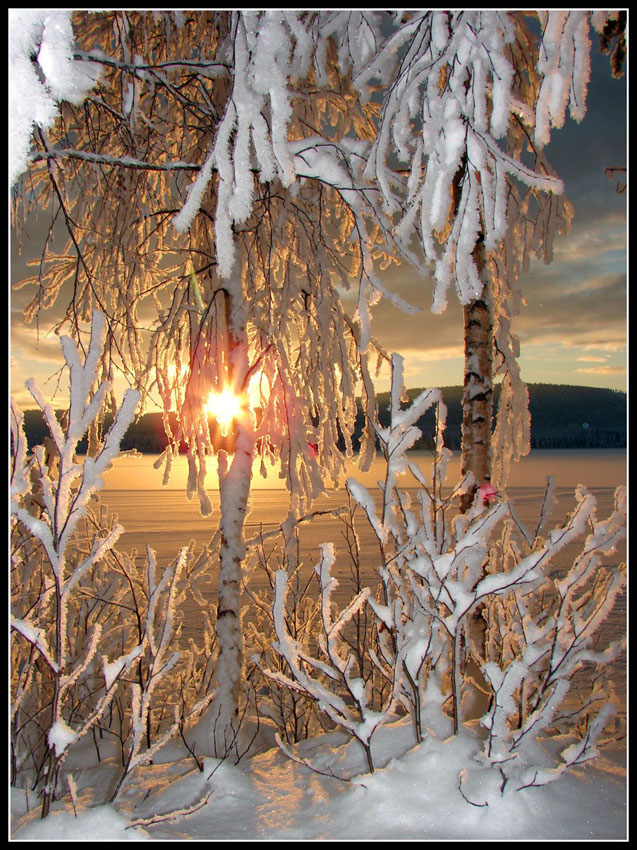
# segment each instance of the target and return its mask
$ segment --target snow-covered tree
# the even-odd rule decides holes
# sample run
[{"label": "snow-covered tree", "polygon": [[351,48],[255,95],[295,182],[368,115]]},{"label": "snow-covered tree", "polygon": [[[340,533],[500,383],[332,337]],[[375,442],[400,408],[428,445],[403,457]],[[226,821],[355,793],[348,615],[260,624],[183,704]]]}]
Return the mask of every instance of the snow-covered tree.
[{"label": "snow-covered tree", "polygon": [[[541,153],[553,128],[563,125],[567,108],[577,121],[584,116],[591,24],[600,32],[610,16],[582,11],[446,11],[274,10],[163,12],[123,11],[73,13],[74,53],[68,54],[68,13],[63,13],[62,73],[73,79],[89,65],[97,70],[69,95],[47,64],[50,12],[34,23],[18,12],[11,17],[12,70],[18,83],[34,70],[24,59],[36,51],[60,118],[35,112],[19,126],[36,125],[28,172],[16,188],[16,211],[49,204],[68,232],[68,247],[58,255],[47,246],[31,284],[37,288],[27,318],[64,297],[65,284],[73,286],[64,322],[76,333],[96,306],[109,317],[104,377],[120,368],[146,399],[155,388],[165,409],[179,412],[179,425],[166,456],[166,475],[180,439],[186,439],[191,470],[188,494],[198,493],[204,514],[212,510],[205,487],[208,456],[217,453],[221,511],[217,694],[210,718],[218,754],[235,738],[243,661],[239,593],[252,465],[258,453],[278,459],[292,494],[291,515],[296,517],[342,466],[339,438],[350,448],[357,382],[363,387],[364,409],[371,424],[374,406],[368,360],[374,349],[370,310],[380,297],[393,297],[379,278],[378,266],[398,259],[434,276],[433,310],[443,310],[452,285],[465,308],[465,326],[481,331],[467,345],[465,377],[465,468],[479,483],[491,475],[491,401],[494,370],[503,376],[503,392],[495,438],[501,469],[493,471],[501,486],[510,460],[528,450],[528,398],[516,364],[517,342],[510,329],[518,298],[509,286],[532,252],[549,258],[555,228],[569,219],[560,183]],[[238,400],[225,447],[215,446],[204,405],[230,390]],[[350,317],[343,308],[341,289],[357,286],[357,313]],[[360,454],[364,466],[374,445],[370,424]]]}]

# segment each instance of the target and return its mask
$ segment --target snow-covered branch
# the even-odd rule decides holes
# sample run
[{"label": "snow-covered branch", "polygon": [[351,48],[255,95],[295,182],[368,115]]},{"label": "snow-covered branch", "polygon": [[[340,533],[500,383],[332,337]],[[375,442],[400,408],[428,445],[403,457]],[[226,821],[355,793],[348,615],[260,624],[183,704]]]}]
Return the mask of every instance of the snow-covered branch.
[{"label": "snow-covered branch", "polygon": [[9,79],[11,131],[9,135],[9,179],[12,186],[27,169],[33,128],[49,129],[58,117],[58,104],[64,100],[78,105],[97,81],[100,70],[90,63],[75,59],[73,54],[74,44],[70,10],[11,9],[9,13]]},{"label": "snow-covered branch", "polygon": [[32,151],[28,156],[29,162],[34,162],[68,158],[108,166],[143,170],[148,171],[199,171],[203,169],[199,164],[180,161],[158,163],[141,160],[128,156],[117,157],[102,153],[65,148],[56,148],[48,151]]}]

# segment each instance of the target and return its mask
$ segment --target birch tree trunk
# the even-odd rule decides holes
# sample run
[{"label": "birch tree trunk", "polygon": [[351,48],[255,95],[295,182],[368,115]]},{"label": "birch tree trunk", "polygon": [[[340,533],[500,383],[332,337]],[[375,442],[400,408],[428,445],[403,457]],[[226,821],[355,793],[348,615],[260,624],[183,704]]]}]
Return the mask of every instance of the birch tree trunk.
[{"label": "birch tree trunk", "polygon": [[222,451],[218,452],[218,470],[220,501],[220,537],[218,591],[216,625],[218,652],[215,675],[216,692],[207,716],[208,724],[206,732],[216,757],[222,758],[231,756],[238,760],[240,755],[238,738],[240,700],[242,691],[244,646],[241,619],[241,590],[242,566],[245,556],[245,521],[248,514],[256,439],[254,421],[250,410],[247,383],[249,375],[249,344],[244,312],[240,306],[244,300],[238,295],[240,277],[236,275],[235,286],[237,294],[225,293],[225,317],[227,340],[228,385],[241,400],[241,412],[235,421],[230,452]]},{"label": "birch tree trunk", "polygon": [[[460,509],[463,513],[468,511],[474,501],[478,486],[491,480],[492,462],[493,366],[494,340],[493,335],[493,310],[488,278],[485,272],[486,261],[482,237],[474,250],[473,256],[484,286],[483,295],[463,307],[465,353],[463,397],[462,402],[462,475],[472,471],[476,485],[460,497]],[[486,627],[484,616],[484,605],[480,604],[469,614],[454,641],[453,676],[459,678],[460,672],[467,664],[471,666],[471,674],[478,682],[483,678],[480,668],[480,659],[484,654]],[[454,680],[454,730],[458,732],[461,722],[460,712],[461,700],[459,679]],[[474,652],[467,653],[467,641],[477,649],[478,657],[474,658]]]},{"label": "birch tree trunk", "polygon": [[[462,429],[462,473],[472,472],[475,477],[477,487],[491,479],[492,459],[491,443],[493,404],[493,315],[488,283],[486,279],[482,297],[473,300],[463,308],[465,355],[462,407],[463,414]],[[484,281],[485,260],[484,247],[481,241],[476,247],[474,255],[481,277]],[[461,508],[463,512],[469,509],[475,496],[475,488],[461,498]]]},{"label": "birch tree trunk", "polygon": [[248,515],[255,441],[254,431],[248,424],[241,422],[237,428],[234,454],[230,463],[224,452],[219,455],[220,525],[221,537],[219,559],[218,598],[216,627],[219,650],[215,675],[216,691],[209,715],[209,729],[216,757],[221,758],[232,755],[238,758],[239,707],[243,674],[243,633],[241,621],[241,602],[240,598],[242,566],[245,555],[244,521]]},{"label": "birch tree trunk", "polygon": [[[460,510],[465,513],[472,504],[477,487],[486,481],[490,481],[492,460],[491,451],[491,438],[493,399],[493,311],[486,271],[486,256],[484,244],[484,231],[479,237],[472,254],[480,279],[485,283],[481,297],[472,300],[463,307],[465,355],[462,406],[462,475],[472,471],[477,484],[460,498]],[[452,221],[459,215],[462,186],[467,174],[467,159],[465,154],[452,184]]]}]

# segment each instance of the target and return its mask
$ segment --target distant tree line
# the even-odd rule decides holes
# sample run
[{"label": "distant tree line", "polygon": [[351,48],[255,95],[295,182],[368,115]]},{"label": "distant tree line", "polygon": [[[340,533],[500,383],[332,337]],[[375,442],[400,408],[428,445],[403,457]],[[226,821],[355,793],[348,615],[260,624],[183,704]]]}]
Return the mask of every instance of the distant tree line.
[{"label": "distant tree line", "polygon": [[[627,443],[627,393],[609,389],[567,385],[531,384],[529,388],[532,423],[531,430],[531,448],[554,449],[611,448],[625,448]],[[121,447],[123,451],[135,449],[142,453],[159,454],[167,447],[167,441],[160,413],[146,413],[130,426],[123,439]],[[462,387],[456,386],[441,389],[448,410],[446,436],[446,445],[454,451],[461,448]],[[29,447],[41,443],[48,432],[40,410],[25,411],[25,427]],[[434,413],[431,409],[417,422],[424,436],[414,447],[423,449],[432,445],[435,431]],[[378,394],[381,425],[389,422],[389,393]],[[353,445],[358,446],[364,417],[360,412]],[[422,390],[407,390],[410,401]],[[499,402],[499,386],[495,387],[495,410]],[[86,451],[86,440],[79,445],[80,451]],[[106,431],[111,424],[107,415],[104,425]]]},{"label": "distant tree line", "polygon": [[[626,448],[627,420],[627,400],[624,392],[603,388],[547,384],[529,384],[531,424],[531,447],[547,449]],[[440,388],[448,410],[445,442],[453,451],[461,448],[462,400],[462,387]],[[417,447],[423,448],[432,445],[435,428],[433,411],[429,411],[418,423],[424,435]],[[388,419],[389,393],[379,395],[381,422]],[[494,418],[499,404],[500,387],[496,385],[494,395]],[[420,390],[407,390],[411,400]]]}]

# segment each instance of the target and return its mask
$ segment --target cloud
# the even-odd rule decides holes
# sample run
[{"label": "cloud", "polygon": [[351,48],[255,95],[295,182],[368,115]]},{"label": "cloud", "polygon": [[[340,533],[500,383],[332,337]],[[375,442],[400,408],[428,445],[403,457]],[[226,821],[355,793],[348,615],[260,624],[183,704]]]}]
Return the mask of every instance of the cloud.
[{"label": "cloud", "polygon": [[587,220],[576,220],[573,225],[569,234],[558,237],[555,242],[554,263],[589,263],[596,258],[602,265],[608,265],[609,257],[615,254],[618,261],[625,263],[626,239],[626,227],[627,223],[625,210],[620,213],[597,209],[596,214]]},{"label": "cloud", "polygon": [[606,363],[608,360],[608,353],[603,357],[595,357],[589,354],[584,354],[580,357],[576,357],[575,360],[579,363],[580,361],[586,363]]},{"label": "cloud", "polygon": [[607,363],[607,357],[583,356],[575,357],[576,361],[590,362]]},{"label": "cloud", "polygon": [[526,288],[527,304],[515,324],[523,345],[559,342],[566,346],[584,346],[591,350],[620,350],[626,343],[626,280],[624,274],[602,275],[597,277],[577,278],[576,270],[563,268],[561,279],[557,279],[553,273],[533,279]]},{"label": "cloud", "polygon": [[39,334],[35,325],[28,325],[12,319],[11,332],[11,339],[12,359],[20,368],[23,372],[28,369],[28,364],[33,363],[39,367],[43,364],[48,364],[54,372],[64,362],[61,351],[60,338],[52,333],[40,332]]},{"label": "cloud", "polygon": [[[529,273],[513,285],[523,293],[527,302],[513,322],[513,332],[520,337],[523,369],[529,380],[539,380],[549,371],[554,381],[576,382],[576,375],[591,375],[591,381],[606,374],[609,379],[624,374],[624,368],[611,363],[613,371],[578,371],[580,357],[587,355],[588,364],[603,363],[613,354],[620,355],[626,349],[627,323],[625,236],[625,213],[601,217],[587,228],[574,228],[573,236],[561,240],[552,265],[533,264]],[[463,330],[462,309],[452,291],[447,309],[441,316],[430,313],[432,282],[405,267],[383,275],[385,285],[422,310],[417,316],[405,315],[384,300],[374,308],[373,332],[388,352],[399,351],[405,355],[405,374],[409,385],[439,384],[457,384],[462,382]]]},{"label": "cloud", "polygon": [[626,341],[625,339],[620,342],[616,343],[595,344],[591,344],[580,346],[585,350],[596,350],[614,352],[623,351],[626,347]]},{"label": "cloud", "polygon": [[605,365],[607,366],[590,367],[586,368],[580,367],[574,370],[578,373],[596,375],[621,375],[626,374],[626,366],[617,366]]}]

